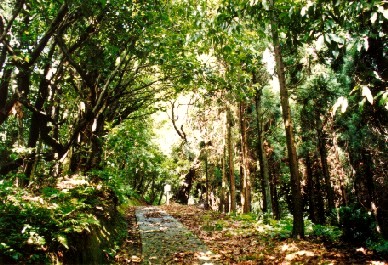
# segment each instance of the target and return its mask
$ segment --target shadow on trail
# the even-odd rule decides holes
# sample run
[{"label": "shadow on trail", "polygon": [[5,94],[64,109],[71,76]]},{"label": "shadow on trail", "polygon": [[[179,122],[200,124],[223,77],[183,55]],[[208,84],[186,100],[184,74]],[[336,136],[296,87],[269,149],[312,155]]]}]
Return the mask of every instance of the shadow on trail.
[{"label": "shadow on trail", "polygon": [[216,257],[209,250],[192,232],[185,228],[182,224],[162,210],[161,210],[156,207],[140,207],[136,209],[136,216],[142,242],[143,264],[178,264],[183,262],[185,264],[216,264],[215,261]]}]

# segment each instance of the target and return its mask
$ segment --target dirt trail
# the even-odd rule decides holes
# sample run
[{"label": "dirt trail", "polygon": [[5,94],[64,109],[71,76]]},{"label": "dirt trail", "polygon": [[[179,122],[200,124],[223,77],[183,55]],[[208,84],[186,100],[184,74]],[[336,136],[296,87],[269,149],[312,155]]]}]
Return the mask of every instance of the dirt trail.
[{"label": "dirt trail", "polygon": [[136,209],[136,216],[142,242],[142,248],[143,264],[215,264],[214,257],[204,243],[203,243],[190,231],[175,219],[159,208],[153,207],[142,207]]},{"label": "dirt trail", "polygon": [[[168,206],[150,207],[146,206],[138,207],[130,207],[127,214],[128,228],[128,236],[116,257],[117,265],[130,264],[136,265],[143,264],[225,264],[236,265],[271,264],[336,264],[340,265],[355,264],[387,265],[387,259],[374,254],[369,250],[340,242],[331,242],[315,237],[298,240],[273,236],[260,229],[261,225],[257,220],[245,219],[240,216],[232,216],[212,211],[208,211],[194,206],[172,204]],[[206,254],[209,249],[216,254]]]}]

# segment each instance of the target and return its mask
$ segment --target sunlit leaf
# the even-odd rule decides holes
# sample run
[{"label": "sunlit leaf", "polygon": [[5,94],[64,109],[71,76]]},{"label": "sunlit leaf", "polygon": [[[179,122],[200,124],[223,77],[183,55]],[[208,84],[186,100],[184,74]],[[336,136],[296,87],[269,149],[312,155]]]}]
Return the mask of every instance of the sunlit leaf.
[{"label": "sunlit leaf", "polygon": [[382,11],[384,17],[387,19],[388,19],[388,9],[384,10],[383,9],[383,13]]},{"label": "sunlit leaf", "polygon": [[368,38],[366,36],[364,39],[364,46],[365,50],[368,50],[369,46]]},{"label": "sunlit leaf", "polygon": [[316,41],[315,44],[317,52],[318,51],[320,51],[324,46],[324,36],[322,35],[320,35]]},{"label": "sunlit leaf", "polygon": [[377,18],[377,12],[373,12],[371,16],[371,23],[374,24],[376,22]]},{"label": "sunlit leaf", "polygon": [[265,10],[269,10],[269,5],[267,0],[262,0],[262,4]]},{"label": "sunlit leaf", "polygon": [[332,113],[331,113],[333,117],[335,115],[338,108],[341,107],[341,112],[344,113],[345,113],[346,110],[348,106],[348,102],[347,98],[346,98],[342,96],[338,98],[336,102],[333,106]]},{"label": "sunlit leaf", "polygon": [[58,239],[57,237],[59,243],[60,243],[67,249],[69,249],[68,242],[66,236],[62,235],[58,235]]},{"label": "sunlit leaf", "polygon": [[362,96],[364,96],[368,101],[369,102],[371,103],[369,104],[373,104],[373,97],[370,90],[367,86],[361,86],[362,92]]}]

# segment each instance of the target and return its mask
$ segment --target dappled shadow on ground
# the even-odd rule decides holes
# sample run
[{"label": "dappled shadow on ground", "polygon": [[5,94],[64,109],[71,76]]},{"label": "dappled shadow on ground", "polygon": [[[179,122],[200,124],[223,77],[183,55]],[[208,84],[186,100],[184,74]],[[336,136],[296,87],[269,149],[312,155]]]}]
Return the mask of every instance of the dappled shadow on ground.
[{"label": "dappled shadow on ground", "polygon": [[308,238],[304,240],[283,239],[278,237],[271,237],[262,233],[259,227],[255,225],[252,221],[231,219],[228,215],[204,210],[194,206],[185,206],[177,204],[161,207],[174,217],[180,221],[201,239],[214,253],[219,255],[220,264],[345,264],[388,264],[379,257],[374,256],[372,252],[365,249],[338,243],[328,243],[316,238]]},{"label": "dappled shadow on ground", "polygon": [[136,208],[136,217],[142,242],[142,252],[143,264],[214,264],[215,258],[209,250],[194,234],[175,219],[169,215],[159,207],[148,207]]},{"label": "dappled shadow on ground", "polygon": [[142,253],[141,252],[141,240],[137,222],[136,223],[135,207],[129,207],[126,211],[127,231],[128,233],[126,238],[123,242],[118,253],[115,258],[117,264],[140,264],[142,260],[141,257]]}]

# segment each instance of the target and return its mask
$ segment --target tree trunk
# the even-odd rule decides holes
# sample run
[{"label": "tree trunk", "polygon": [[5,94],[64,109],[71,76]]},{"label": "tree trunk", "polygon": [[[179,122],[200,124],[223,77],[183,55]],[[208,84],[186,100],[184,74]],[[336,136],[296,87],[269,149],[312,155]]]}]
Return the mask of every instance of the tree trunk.
[{"label": "tree trunk", "polygon": [[[28,68],[29,67],[19,67],[19,72],[17,76],[18,90],[18,96],[22,99],[28,95],[30,87],[30,72]],[[32,170],[33,160],[35,156],[34,151],[33,154],[28,155],[24,165],[24,171],[25,175],[24,178],[20,178],[18,181],[18,185],[22,187],[27,187],[29,184],[30,171]],[[14,106],[15,110],[17,107],[18,127],[19,141],[19,145],[23,145],[23,124],[22,120],[23,116],[23,107],[18,101]],[[36,139],[38,138],[39,130],[39,124],[35,128],[31,128],[31,130],[34,130],[34,134],[36,131]],[[36,140],[33,144],[29,140],[28,145],[29,148],[35,148]]]},{"label": "tree trunk", "polygon": [[247,184],[247,180],[248,174],[247,176],[246,161],[246,140],[246,134],[245,113],[245,105],[242,101],[239,104],[239,110],[240,132],[240,184],[241,204],[243,212],[244,213],[245,213],[249,212],[248,207],[248,201]]},{"label": "tree trunk", "polygon": [[226,148],[225,145],[223,149],[222,166],[222,181],[221,194],[220,211],[225,213],[229,211],[229,198],[227,189],[228,183],[226,168]]},{"label": "tree trunk", "polygon": [[87,170],[96,169],[100,169],[102,168],[101,161],[102,163],[103,145],[102,138],[104,134],[104,118],[103,114],[100,114],[95,120],[92,127],[91,144],[91,152],[88,163]]},{"label": "tree trunk", "polygon": [[262,185],[263,201],[263,213],[270,212],[272,209],[271,194],[270,190],[269,179],[269,173],[268,162],[266,154],[264,148],[264,132],[261,114],[261,102],[262,90],[258,90],[256,93],[256,108],[257,130],[257,154],[259,161],[261,181]]},{"label": "tree trunk", "polygon": [[321,182],[322,180],[320,164],[315,154],[314,158],[313,163],[313,172],[312,172],[315,177],[313,180],[314,184],[315,184],[314,188],[316,211],[315,215],[316,215],[317,224],[325,225],[325,219],[324,196],[322,191]]},{"label": "tree trunk", "polygon": [[[208,158],[207,149],[206,149],[205,162],[205,177],[206,183],[205,205],[205,209],[209,209],[210,206],[209,201],[209,186],[208,165]],[[208,147],[204,147],[206,148],[207,148]]]},{"label": "tree trunk", "polygon": [[[53,98],[52,102],[53,100],[54,103],[50,112],[54,113],[53,114],[53,117],[54,123],[52,127],[52,135],[53,139],[57,142],[59,142],[59,125],[58,125],[60,117],[60,89],[54,85],[52,87]],[[56,162],[51,169],[51,176],[55,178],[55,177],[59,176],[63,169],[63,164],[64,166],[65,162],[62,163]],[[60,158],[58,153],[56,153],[56,154],[56,159]]]},{"label": "tree trunk", "polygon": [[228,212],[229,210],[229,200],[228,193],[227,189],[228,183],[226,168],[226,144],[228,135],[227,134],[227,126],[228,128],[227,121],[228,123],[227,117],[227,113],[224,113],[223,122],[223,150],[221,162],[222,164],[222,182],[220,200],[220,209],[219,207],[220,212]]},{"label": "tree trunk", "polygon": [[47,126],[46,119],[39,113],[43,110],[44,104],[47,100],[48,96],[49,82],[46,78],[46,74],[50,67],[51,66],[47,65],[45,71],[41,77],[40,82],[37,98],[35,102],[35,106],[36,112],[33,112],[31,118],[29,136],[28,144],[28,148],[32,149],[31,155],[29,153],[24,172],[25,174],[26,180],[28,183],[33,176],[33,166],[36,161],[36,147],[41,131],[44,131]]},{"label": "tree trunk", "polygon": [[308,206],[308,210],[309,218],[313,223],[317,223],[317,219],[315,214],[316,210],[315,204],[316,202],[314,194],[315,194],[314,187],[314,182],[313,178],[312,165],[309,151],[306,151],[305,158],[306,173],[307,185]]},{"label": "tree trunk", "polygon": [[270,0],[270,4],[272,9],[271,28],[273,40],[275,57],[277,72],[280,88],[280,98],[284,123],[285,127],[289,164],[291,176],[291,188],[293,199],[293,228],[292,235],[296,238],[304,238],[303,208],[303,202],[301,192],[301,186],[298,168],[298,161],[294,137],[291,115],[291,111],[288,100],[288,93],[286,85],[286,81],[283,62],[278,35],[277,22],[274,10],[274,0]]},{"label": "tree trunk", "polygon": [[[9,85],[11,80],[12,72],[12,68],[6,68],[0,79],[0,113],[4,111],[4,115],[8,115],[9,111],[6,112],[5,109],[7,104],[7,100],[9,91]],[[1,121],[0,123],[1,125]]]},{"label": "tree trunk", "polygon": [[274,154],[273,153],[269,155],[268,162],[268,166],[270,177],[270,184],[271,198],[273,215],[275,220],[280,220],[281,213],[280,215],[280,213],[279,198],[277,190],[277,186],[279,181],[280,167],[279,161],[278,163],[277,161],[276,163]]},{"label": "tree trunk", "polygon": [[[220,192],[219,194],[220,202],[218,206],[218,211],[222,213],[223,212],[225,212],[225,182],[224,182],[226,175],[224,171],[225,169],[225,167],[224,152],[221,160],[222,176]],[[224,149],[225,151],[225,148]]]},{"label": "tree trunk", "polygon": [[230,211],[235,213],[236,209],[236,199],[235,186],[234,165],[234,152],[232,134],[233,119],[231,111],[228,108],[227,113],[227,121],[228,147],[228,155],[229,157],[228,162],[229,166],[229,170],[230,200]]},{"label": "tree trunk", "polygon": [[192,186],[195,176],[195,169],[193,165],[189,170],[189,171],[185,176],[185,178],[183,184],[179,189],[176,196],[177,201],[183,204],[187,204]]},{"label": "tree trunk", "polygon": [[340,188],[341,195],[342,199],[342,204],[346,206],[348,205],[347,195],[346,193],[345,186],[345,182],[344,178],[345,174],[341,162],[338,151],[339,148],[337,142],[337,136],[335,130],[332,131],[333,151],[335,155],[335,163],[334,161],[335,170],[334,174],[338,176],[339,176]]},{"label": "tree trunk", "polygon": [[325,132],[324,134],[322,123],[320,119],[320,115],[318,114],[316,115],[317,129],[318,146],[319,150],[320,158],[321,163],[322,171],[325,181],[325,189],[327,197],[327,214],[330,215],[331,211],[335,208],[333,190],[331,184],[330,174],[327,161],[327,154],[326,145]]}]

